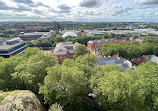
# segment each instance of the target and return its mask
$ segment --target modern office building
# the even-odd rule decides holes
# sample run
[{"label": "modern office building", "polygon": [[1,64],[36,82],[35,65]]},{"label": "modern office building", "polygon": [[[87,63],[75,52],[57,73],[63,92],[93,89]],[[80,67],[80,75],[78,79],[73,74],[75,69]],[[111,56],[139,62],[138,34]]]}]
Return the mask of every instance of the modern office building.
[{"label": "modern office building", "polygon": [[26,42],[25,42],[18,37],[16,38],[15,38],[7,40],[2,40],[0,46],[0,56],[4,57],[5,58],[9,58],[10,56],[14,56],[19,54],[24,51],[27,47],[27,46]]},{"label": "modern office building", "polygon": [[19,36],[22,40],[27,41],[35,40],[39,38],[45,38],[52,39],[50,38],[54,37],[54,31],[49,31],[51,32],[39,32],[27,33],[21,32]]}]

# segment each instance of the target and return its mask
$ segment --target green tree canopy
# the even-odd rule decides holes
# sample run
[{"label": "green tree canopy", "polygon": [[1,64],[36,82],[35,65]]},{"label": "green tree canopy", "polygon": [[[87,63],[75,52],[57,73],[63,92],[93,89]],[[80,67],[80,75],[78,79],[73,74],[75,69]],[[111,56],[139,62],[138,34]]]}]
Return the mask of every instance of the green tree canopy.
[{"label": "green tree canopy", "polygon": [[125,72],[121,70],[119,66],[110,66],[98,67],[96,70],[96,74],[92,76],[90,80],[91,84],[91,89],[92,89],[96,99],[98,100],[100,105],[102,105],[108,109],[112,110],[123,111],[145,111],[143,110],[152,111],[157,110],[157,106],[158,104],[157,100],[158,96],[158,87],[157,89],[158,81],[158,66],[156,63],[152,62],[148,62],[141,65],[137,67],[137,69],[133,71],[129,70]]},{"label": "green tree canopy", "polygon": [[37,47],[51,47],[50,41],[46,38],[39,38],[32,43]]},{"label": "green tree canopy", "polygon": [[43,52],[38,52],[37,54],[28,58],[26,62],[22,62],[21,64],[17,65],[17,67],[15,69],[15,73],[12,74],[13,78],[14,79],[18,81],[19,81],[19,82],[18,86],[26,88],[28,88],[34,91],[38,91],[38,85],[43,83],[44,78],[47,74],[46,68],[53,66],[57,64],[57,60],[56,56],[55,56],[51,54],[46,53],[46,54]]},{"label": "green tree canopy", "polygon": [[81,55],[83,55],[89,53],[89,51],[85,45],[80,44],[76,46],[75,51],[75,58]]},{"label": "green tree canopy", "polygon": [[69,104],[71,105],[80,102],[83,97],[87,92],[87,83],[88,79],[85,76],[84,72],[80,70],[79,69],[78,67],[74,66],[75,67],[59,66],[54,66],[52,67],[47,69],[48,73],[44,80],[44,84],[40,89],[39,93],[44,95],[44,99],[47,103],[52,104],[56,102],[59,103],[64,106]]},{"label": "green tree canopy", "polygon": [[96,56],[91,54],[84,54],[86,55],[82,55],[76,58],[75,60],[77,63],[84,64],[89,66],[94,67],[99,64],[97,64],[97,60],[98,60]]}]

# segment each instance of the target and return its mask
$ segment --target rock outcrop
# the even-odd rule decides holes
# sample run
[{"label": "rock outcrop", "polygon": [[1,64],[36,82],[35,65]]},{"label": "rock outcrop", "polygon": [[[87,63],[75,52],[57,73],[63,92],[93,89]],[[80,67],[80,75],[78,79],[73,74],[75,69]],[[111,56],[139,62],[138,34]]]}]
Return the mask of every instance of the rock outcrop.
[{"label": "rock outcrop", "polygon": [[15,90],[17,91],[7,92],[0,92],[0,111],[43,111],[42,107],[39,100],[36,98],[35,94],[30,91],[26,90]]}]

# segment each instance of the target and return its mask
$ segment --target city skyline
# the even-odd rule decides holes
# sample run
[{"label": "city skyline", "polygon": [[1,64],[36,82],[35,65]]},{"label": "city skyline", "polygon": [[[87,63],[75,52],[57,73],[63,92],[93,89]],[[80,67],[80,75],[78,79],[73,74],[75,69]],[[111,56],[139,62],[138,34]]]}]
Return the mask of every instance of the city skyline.
[{"label": "city skyline", "polygon": [[158,0],[105,0],[50,0],[19,0],[1,0],[0,3],[0,22],[11,21],[65,21],[84,22],[158,22]]}]

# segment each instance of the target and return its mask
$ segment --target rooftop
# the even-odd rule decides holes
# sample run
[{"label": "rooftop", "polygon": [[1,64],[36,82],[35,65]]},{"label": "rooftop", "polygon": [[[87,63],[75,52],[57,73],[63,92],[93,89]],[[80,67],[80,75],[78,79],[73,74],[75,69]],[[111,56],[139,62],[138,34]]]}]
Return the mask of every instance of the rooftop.
[{"label": "rooftop", "polygon": [[121,57],[107,57],[105,58],[99,58],[98,60],[98,64],[102,66],[107,65],[118,65],[123,69],[133,68],[132,65],[133,64],[129,61]]},{"label": "rooftop", "polygon": [[[53,55],[66,55],[68,53],[74,53],[75,48],[79,43],[72,44],[74,43],[70,41],[68,42],[63,42],[57,43],[53,53],[55,54]],[[73,47],[73,49],[66,49],[66,47]]]},{"label": "rooftop", "polygon": [[[0,46],[0,50],[8,50],[12,48],[21,44],[21,43],[25,43],[18,37],[16,38],[15,38],[7,40],[2,41],[1,45]],[[13,41],[18,41],[12,44],[7,44],[10,43],[15,42]]]}]

